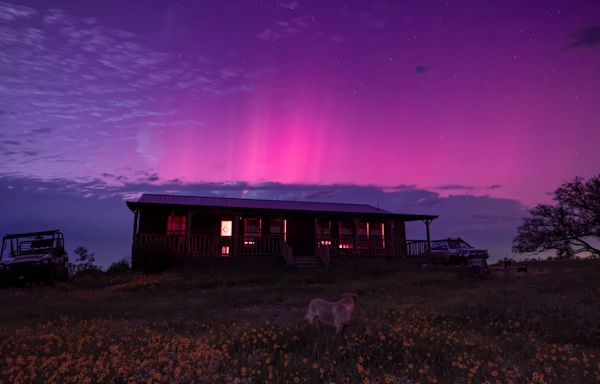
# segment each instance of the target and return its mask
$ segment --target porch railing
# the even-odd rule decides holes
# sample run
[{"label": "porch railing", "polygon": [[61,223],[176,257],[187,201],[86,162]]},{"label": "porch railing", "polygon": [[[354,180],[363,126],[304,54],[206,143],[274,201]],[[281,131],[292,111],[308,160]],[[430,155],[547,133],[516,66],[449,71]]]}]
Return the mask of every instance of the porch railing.
[{"label": "porch railing", "polygon": [[158,251],[181,256],[187,255],[190,257],[223,256],[230,256],[234,255],[245,256],[259,256],[280,255],[282,251],[283,239],[276,237],[263,237],[259,238],[247,237],[226,237],[202,235],[191,235],[187,240],[185,235],[173,234],[138,234],[134,241],[134,249],[145,251]]},{"label": "porch railing", "polygon": [[[288,246],[281,237],[227,237],[203,235],[191,235],[187,239],[185,235],[177,234],[146,234],[142,233],[135,236],[133,247],[137,251],[158,252],[163,252],[180,256],[198,257],[227,256],[281,256],[284,252],[288,252]],[[369,256],[400,257],[425,255],[428,250],[427,240],[393,240],[380,237],[364,237],[318,238],[316,242],[316,249],[328,249],[330,257],[347,256]]]}]

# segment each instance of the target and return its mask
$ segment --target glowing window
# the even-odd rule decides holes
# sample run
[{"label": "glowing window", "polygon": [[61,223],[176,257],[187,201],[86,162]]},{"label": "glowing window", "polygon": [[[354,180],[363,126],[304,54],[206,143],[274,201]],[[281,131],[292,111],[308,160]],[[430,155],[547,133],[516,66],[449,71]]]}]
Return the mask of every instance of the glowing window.
[{"label": "glowing window", "polygon": [[318,220],[317,224],[318,224],[317,232],[320,237],[330,237],[331,235],[331,221],[325,220]]},{"label": "glowing window", "polygon": [[284,240],[286,240],[286,235],[287,223],[285,219],[272,219],[270,222],[270,230],[271,236],[276,237],[283,237]]},{"label": "glowing window", "polygon": [[320,240],[319,243],[319,247],[322,248],[331,247],[332,243],[331,240]]},{"label": "glowing window", "polygon": [[172,214],[168,216],[167,225],[167,234],[185,234],[186,228],[186,216]]},{"label": "glowing window", "polygon": [[352,237],[353,233],[353,228],[352,223],[344,222],[340,222],[339,225],[339,232],[340,236],[345,236]]},{"label": "glowing window", "polygon": [[368,238],[369,236],[369,223],[366,223],[361,222],[357,223],[357,234],[359,237]]},{"label": "glowing window", "polygon": [[221,221],[221,236],[224,237],[228,237],[232,236],[232,221],[230,220],[225,220]]},{"label": "glowing window", "polygon": [[251,218],[245,218],[244,221],[244,236],[247,237],[251,237],[253,238],[260,237],[261,233],[261,219]]}]

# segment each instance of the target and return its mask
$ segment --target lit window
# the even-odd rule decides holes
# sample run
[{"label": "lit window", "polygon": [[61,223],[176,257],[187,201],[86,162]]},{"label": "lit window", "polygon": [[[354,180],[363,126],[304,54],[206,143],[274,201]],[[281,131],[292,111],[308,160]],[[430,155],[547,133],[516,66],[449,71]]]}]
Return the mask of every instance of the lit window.
[{"label": "lit window", "polygon": [[361,237],[362,238],[368,238],[369,236],[369,223],[366,223],[360,222],[358,223],[357,224],[357,236]]},{"label": "lit window", "polygon": [[319,236],[322,237],[330,237],[331,235],[331,221],[325,220],[318,220],[318,227],[317,231]]},{"label": "lit window", "polygon": [[224,256],[229,256],[230,252],[230,247],[227,245],[223,245],[221,251],[221,255]]},{"label": "lit window", "polygon": [[244,221],[244,236],[253,238],[260,237],[261,233],[261,219],[251,218],[245,218]]},{"label": "lit window", "polygon": [[276,237],[283,237],[284,241],[286,240],[286,236],[287,222],[285,219],[272,219],[270,223],[271,223],[270,230],[271,236]]},{"label": "lit window", "polygon": [[351,249],[354,247],[353,240],[353,224],[349,222],[340,222],[339,225],[339,249]]},{"label": "lit window", "polygon": [[384,224],[382,223],[371,224],[369,233],[371,238],[375,242],[371,244],[381,248],[385,248],[384,229]]},{"label": "lit window", "polygon": [[322,248],[327,247],[331,247],[332,243],[331,240],[320,240],[319,243],[319,247]]},{"label": "lit window", "polygon": [[167,234],[185,234],[186,228],[186,216],[180,215],[176,215],[172,214],[168,216],[167,225]]},{"label": "lit window", "polygon": [[221,236],[224,237],[231,237],[232,235],[232,221],[230,220],[225,220],[221,221]]}]

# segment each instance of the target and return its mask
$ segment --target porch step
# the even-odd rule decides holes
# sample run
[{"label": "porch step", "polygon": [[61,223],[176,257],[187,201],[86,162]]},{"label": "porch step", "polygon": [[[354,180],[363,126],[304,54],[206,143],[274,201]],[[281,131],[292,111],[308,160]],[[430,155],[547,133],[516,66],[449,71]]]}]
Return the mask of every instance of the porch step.
[{"label": "porch step", "polygon": [[294,264],[297,268],[301,269],[308,268],[321,268],[324,266],[323,265],[320,258],[315,256],[295,256],[294,259]]}]

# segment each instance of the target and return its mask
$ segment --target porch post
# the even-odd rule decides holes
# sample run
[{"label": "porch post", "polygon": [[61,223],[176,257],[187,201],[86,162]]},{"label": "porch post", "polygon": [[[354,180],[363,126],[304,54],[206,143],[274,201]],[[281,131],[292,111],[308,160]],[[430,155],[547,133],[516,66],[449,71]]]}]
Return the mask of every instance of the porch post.
[{"label": "porch post", "polygon": [[317,255],[318,255],[319,249],[319,228],[318,223],[319,219],[318,216],[315,216],[314,219],[314,254]]},{"label": "porch post", "polygon": [[429,253],[430,251],[431,246],[430,231],[430,223],[434,220],[430,219],[426,219],[422,221],[425,223],[426,229],[426,241],[427,239],[426,252]]},{"label": "porch post", "polygon": [[399,256],[394,237],[394,229],[393,220],[389,219],[384,227],[384,234],[383,232],[384,240],[384,245],[387,249],[386,252],[390,252],[390,256]]},{"label": "porch post", "polygon": [[135,209],[134,212],[133,235],[133,244],[135,244],[137,239],[138,229],[139,211],[138,209]]},{"label": "porch post", "polygon": [[240,223],[240,216],[236,213],[234,216],[233,214],[232,231],[231,242],[230,255],[233,256],[237,256],[238,254],[238,245],[243,244],[242,241],[243,241],[240,237],[240,229],[239,231]]},{"label": "porch post", "polygon": [[356,256],[358,256],[358,220],[359,219],[355,218],[353,220],[353,251],[352,253]]},{"label": "porch post", "polygon": [[190,239],[192,223],[192,214],[191,210],[188,209],[186,213],[185,237],[185,256],[187,259],[190,255]]}]

